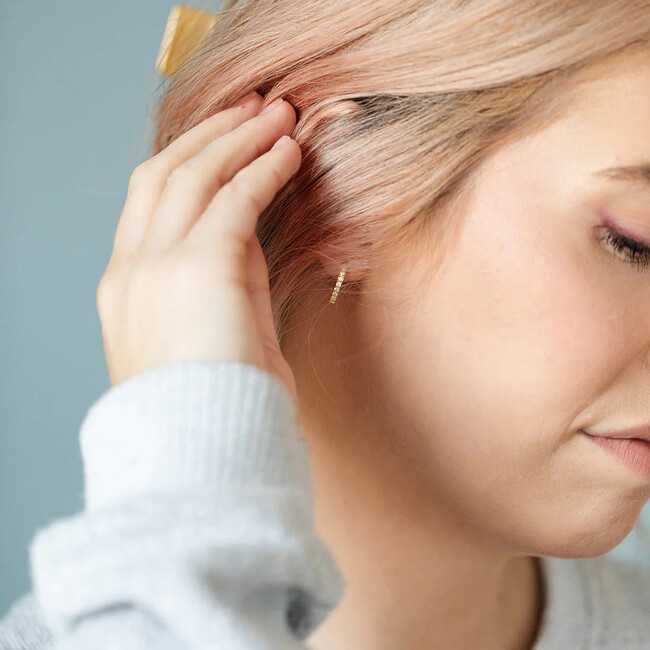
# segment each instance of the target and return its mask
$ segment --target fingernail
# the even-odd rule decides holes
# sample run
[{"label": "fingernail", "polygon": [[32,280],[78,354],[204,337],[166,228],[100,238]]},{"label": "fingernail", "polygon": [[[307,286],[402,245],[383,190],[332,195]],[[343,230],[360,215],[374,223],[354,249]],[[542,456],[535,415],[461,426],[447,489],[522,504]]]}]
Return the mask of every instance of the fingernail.
[{"label": "fingernail", "polygon": [[233,103],[232,108],[238,107],[242,107],[246,106],[249,102],[259,95],[256,91],[252,91],[252,92],[246,95],[234,104]]},{"label": "fingernail", "polygon": [[282,98],[279,98],[275,100],[270,104],[263,110],[262,110],[260,114],[263,114],[271,111],[280,106],[283,101]]},{"label": "fingernail", "polygon": [[292,139],[291,137],[287,135],[283,135],[280,139],[276,141],[272,148],[273,149],[279,148],[285,146]]}]

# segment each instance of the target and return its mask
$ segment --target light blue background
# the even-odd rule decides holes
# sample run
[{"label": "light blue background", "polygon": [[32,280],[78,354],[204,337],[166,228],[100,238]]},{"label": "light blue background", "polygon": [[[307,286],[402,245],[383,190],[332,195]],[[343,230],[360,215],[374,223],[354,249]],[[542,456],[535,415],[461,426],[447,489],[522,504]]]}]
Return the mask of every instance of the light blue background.
[{"label": "light blue background", "polygon": [[[161,0],[114,0],[110,2],[0,0],[0,319],[0,361],[2,368],[0,391],[0,617],[16,597],[30,589],[27,554],[28,543],[38,527],[79,510],[83,504],[83,480],[77,431],[88,408],[110,387],[96,307],[96,287],[110,257],[115,230],[124,202],[129,176],[136,165],[146,159],[153,133],[152,116],[162,78],[155,72],[155,63],[168,13],[174,3]],[[220,0],[190,3],[218,11]]]},{"label": "light blue background", "polygon": [[[171,3],[158,0],[97,2],[1,0],[0,23],[0,347],[2,371],[0,401],[0,617],[14,599],[30,589],[27,547],[37,528],[82,509],[83,480],[78,441],[78,429],[88,408],[110,387],[96,308],[96,287],[110,257],[115,229],[124,201],[128,179],[134,167],[146,158],[152,131],[151,116],[161,80],[153,68]],[[637,557],[641,549],[632,535],[613,553]],[[220,2],[190,3],[217,11]]]}]

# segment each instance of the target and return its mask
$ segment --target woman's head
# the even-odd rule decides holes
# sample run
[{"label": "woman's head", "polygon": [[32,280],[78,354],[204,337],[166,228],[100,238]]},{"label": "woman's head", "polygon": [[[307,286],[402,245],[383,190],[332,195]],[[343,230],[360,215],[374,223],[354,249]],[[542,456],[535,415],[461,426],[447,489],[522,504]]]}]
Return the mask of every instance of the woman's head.
[{"label": "woman's head", "polygon": [[[440,224],[443,204],[461,193],[482,161],[505,140],[524,130],[530,132],[553,119],[571,99],[573,74],[596,60],[648,39],[648,0],[557,1],[519,0],[468,1],[446,0],[329,0],[227,0],[215,29],[196,54],[171,79],[158,107],[153,154],[190,128],[253,88],[266,95],[266,104],[283,95],[297,111],[298,121],[293,135],[303,150],[302,169],[260,218],[258,232],[269,267],[276,326],[281,340],[301,300],[316,287],[329,287],[343,262],[350,261],[344,292],[373,269],[385,268],[387,257],[402,260],[409,254],[403,243],[421,242],[430,228]],[[453,223],[435,238],[434,253],[441,253]]]},{"label": "woman's head", "polygon": [[[366,1],[258,0],[230,3],[215,31],[196,54],[173,78],[160,104],[154,153],[189,128],[252,89],[289,100],[299,116],[294,134],[304,153],[301,169],[260,217],[258,233],[268,262],[276,326],[284,348],[291,359],[307,340],[319,342],[322,364],[313,366],[347,388],[337,407],[342,414],[363,413],[406,459],[422,495],[434,494],[461,521],[488,541],[511,552],[590,557],[610,550],[629,532],[650,494],[650,486],[596,448],[577,429],[610,430],[650,420],[650,271],[633,267],[603,240],[602,218],[609,214],[622,229],[650,243],[650,184],[632,184],[601,170],[650,160],[650,2],[646,0],[510,0]],[[345,283],[334,307],[328,301],[341,264],[349,264]]]}]

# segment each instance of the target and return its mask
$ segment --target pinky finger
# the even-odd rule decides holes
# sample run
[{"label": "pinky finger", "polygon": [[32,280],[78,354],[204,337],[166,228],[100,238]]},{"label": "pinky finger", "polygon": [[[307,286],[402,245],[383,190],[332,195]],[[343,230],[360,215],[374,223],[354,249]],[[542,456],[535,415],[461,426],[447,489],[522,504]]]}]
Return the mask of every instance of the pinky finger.
[{"label": "pinky finger", "polygon": [[258,326],[258,332],[262,341],[277,343],[277,334],[274,323],[273,316],[269,282],[268,267],[258,236],[254,235],[247,244],[247,289],[252,304],[256,322]]},{"label": "pinky finger", "polygon": [[245,245],[255,233],[258,217],[271,202],[277,193],[298,170],[301,162],[301,150],[296,141],[284,135],[272,148],[241,170],[217,192],[203,213],[197,220],[185,237],[185,243],[191,247],[197,246],[201,247],[210,246],[225,239],[234,239]]}]

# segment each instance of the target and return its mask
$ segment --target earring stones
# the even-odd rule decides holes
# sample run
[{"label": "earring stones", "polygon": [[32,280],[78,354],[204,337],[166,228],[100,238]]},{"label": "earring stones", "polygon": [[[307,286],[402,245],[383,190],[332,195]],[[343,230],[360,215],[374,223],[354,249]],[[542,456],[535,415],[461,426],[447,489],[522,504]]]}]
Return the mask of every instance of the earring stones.
[{"label": "earring stones", "polygon": [[333,291],[329,303],[335,303],[338,296],[339,291],[344,279],[347,268],[347,264],[344,264],[341,268],[335,287]]}]

